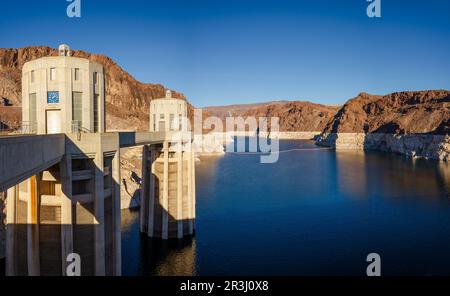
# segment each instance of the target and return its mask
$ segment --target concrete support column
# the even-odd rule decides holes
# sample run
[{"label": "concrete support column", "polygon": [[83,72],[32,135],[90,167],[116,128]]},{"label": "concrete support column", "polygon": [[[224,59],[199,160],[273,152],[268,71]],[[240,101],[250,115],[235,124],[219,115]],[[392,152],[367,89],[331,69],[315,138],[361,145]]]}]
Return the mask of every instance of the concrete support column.
[{"label": "concrete support column", "polygon": [[149,184],[149,174],[151,174],[151,168],[149,165],[149,150],[147,145],[144,145],[142,152],[142,176],[140,196],[140,232],[142,233],[149,232],[148,225],[149,218],[148,217],[149,211],[149,207],[148,192],[150,187]]},{"label": "concrete support column", "polygon": [[95,235],[95,275],[100,276],[105,276],[105,235],[104,231],[105,227],[104,214],[104,157],[103,152],[99,149],[96,153],[94,161],[94,211],[95,217],[94,221]]},{"label": "concrete support column", "polygon": [[120,200],[121,202],[120,193],[120,179],[121,181],[120,172],[120,148],[115,154],[112,163],[112,170],[113,186],[114,186],[112,195],[113,201],[113,210],[114,228],[113,245],[114,267],[113,274],[116,276],[120,276],[122,267],[121,262],[121,211]]},{"label": "concrete support column", "polygon": [[188,227],[189,235],[192,235],[194,227],[193,222],[194,217],[193,214],[193,205],[194,193],[193,184],[195,181],[194,174],[193,176],[194,171],[192,169],[193,154],[192,147],[193,149],[191,142],[189,145],[190,150],[187,154],[188,177],[188,195],[187,199],[188,203],[188,217],[187,215],[188,223]]},{"label": "concrete support column", "polygon": [[7,190],[7,201],[6,205],[7,209],[6,222],[6,257],[6,276],[12,276],[16,275],[17,267],[16,269],[15,244],[15,237],[16,215],[16,208],[19,190],[17,185]]},{"label": "concrete support column", "polygon": [[195,230],[196,210],[196,181],[195,162],[195,155],[194,151],[191,151],[191,160],[192,172],[191,170],[192,178],[192,226],[194,232]]},{"label": "concrete support column", "polygon": [[40,274],[39,242],[39,219],[40,197],[40,189],[41,175],[36,175],[31,177],[28,181],[28,193],[29,191],[27,206],[27,253],[28,271],[28,275],[33,276],[39,276]]},{"label": "concrete support column", "polygon": [[150,237],[154,237],[154,225],[155,203],[155,197],[156,191],[155,186],[154,163],[156,159],[156,152],[155,148],[152,146],[150,147],[149,156],[149,165],[146,170],[149,170],[149,183],[148,206],[148,236]]},{"label": "concrete support column", "polygon": [[182,238],[183,238],[183,206],[183,148],[182,141],[179,143],[179,147],[177,153],[177,218],[176,216],[177,222],[177,238],[181,239]]},{"label": "concrete support column", "polygon": [[168,197],[169,189],[169,142],[165,141],[163,145],[164,161],[163,185],[163,189],[162,210],[162,239],[167,240],[168,238],[168,214],[169,208],[168,203],[169,195]]},{"label": "concrete support column", "polygon": [[67,262],[67,258],[69,254],[73,253],[73,222],[72,199],[72,159],[70,154],[66,154],[60,165],[61,187],[62,191],[61,196],[61,252],[62,274],[66,276]]},{"label": "concrete support column", "polygon": [[6,217],[5,219],[6,213],[6,192],[0,192],[0,259],[6,258],[5,257],[5,250],[6,244],[5,246],[6,238]]},{"label": "concrete support column", "polygon": [[[143,175],[141,193],[141,232],[147,232],[149,237],[153,237],[157,236],[164,240],[174,237],[180,239],[185,236],[193,234],[195,226],[194,222],[195,216],[195,177],[194,158],[193,153],[188,149],[185,151],[181,141],[174,152],[170,152],[170,142],[167,141],[163,143],[162,151],[159,146],[152,146],[147,150],[143,149],[143,166],[142,164]],[[159,226],[161,221],[161,233],[155,233],[155,226]],[[177,163],[176,169],[170,173],[168,171],[174,169],[175,162]],[[160,218],[158,210],[160,205],[161,211],[161,216]],[[170,158],[171,153],[175,153],[173,159]],[[186,143],[187,147],[192,143]],[[171,219],[169,224],[169,217],[175,218]],[[174,187],[169,188],[169,184]],[[174,192],[169,194],[169,190]],[[155,178],[158,174],[158,180]],[[155,191],[158,186],[158,192]],[[159,217],[157,221],[155,217]],[[169,197],[171,200],[169,204]]]}]

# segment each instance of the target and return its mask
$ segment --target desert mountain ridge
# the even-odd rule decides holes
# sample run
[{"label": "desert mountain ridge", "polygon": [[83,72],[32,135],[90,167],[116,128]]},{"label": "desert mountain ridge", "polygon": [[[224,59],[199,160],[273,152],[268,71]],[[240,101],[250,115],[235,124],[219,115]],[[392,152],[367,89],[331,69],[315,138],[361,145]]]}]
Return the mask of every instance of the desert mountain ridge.
[{"label": "desert mountain ridge", "polygon": [[422,134],[426,133],[439,134],[448,134],[450,130],[450,90],[428,90],[426,91],[411,91],[397,92],[385,95],[372,95],[364,92],[346,102],[324,129],[324,133],[376,133],[399,134]]},{"label": "desert mountain ridge", "polygon": [[240,104],[218,105],[206,106],[202,108],[206,110],[212,115],[223,119],[229,116],[239,116],[243,114],[248,110],[260,107],[267,105],[278,104],[284,104],[290,102],[287,100],[272,100],[274,101],[261,102],[244,104]]},{"label": "desert mountain ridge", "polygon": [[213,106],[205,108],[209,114],[216,116],[224,120],[227,116],[256,117],[279,117],[280,131],[298,131],[313,132],[322,131],[328,122],[332,118],[339,108],[338,106],[330,106],[314,103],[307,101],[290,101],[285,100],[281,101],[275,101],[247,104],[238,104],[223,106]]}]

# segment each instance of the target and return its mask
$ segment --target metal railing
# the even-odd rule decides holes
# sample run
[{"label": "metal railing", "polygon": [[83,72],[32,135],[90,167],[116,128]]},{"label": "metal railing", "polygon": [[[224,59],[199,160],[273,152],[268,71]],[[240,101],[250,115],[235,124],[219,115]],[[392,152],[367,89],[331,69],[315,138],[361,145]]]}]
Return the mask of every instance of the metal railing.
[{"label": "metal railing", "polygon": [[36,134],[37,132],[37,122],[23,121],[21,126],[20,129],[19,128],[21,134]]},{"label": "metal railing", "polygon": [[71,129],[72,133],[92,133],[92,131],[91,130],[81,126],[81,121],[77,121],[73,120],[71,124]]},{"label": "metal railing", "polygon": [[[36,134],[37,132],[37,122],[24,121],[17,127],[12,128],[7,124],[3,122],[0,117],[0,133],[5,134],[25,134],[23,135],[30,134]],[[74,133],[92,133],[94,132],[87,128],[81,126],[81,121],[72,121],[71,124],[71,132]]]}]

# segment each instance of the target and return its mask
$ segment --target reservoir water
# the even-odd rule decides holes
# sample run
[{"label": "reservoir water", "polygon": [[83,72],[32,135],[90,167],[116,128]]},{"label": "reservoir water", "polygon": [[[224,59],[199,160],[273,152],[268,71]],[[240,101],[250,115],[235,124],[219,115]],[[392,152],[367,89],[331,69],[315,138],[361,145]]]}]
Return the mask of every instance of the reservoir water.
[{"label": "reservoir water", "polygon": [[[197,204],[196,234],[193,239],[163,242],[149,239],[139,234],[139,212],[122,211],[122,262],[124,275],[365,275],[367,266],[366,258],[369,253],[378,253],[381,257],[381,270],[383,275],[450,275],[450,164],[441,162],[409,159],[399,155],[371,152],[337,152],[330,150],[306,150],[280,153],[278,162],[271,164],[261,164],[259,155],[226,154],[220,157],[202,157],[196,168]],[[280,150],[315,147],[312,141],[280,141]]]}]

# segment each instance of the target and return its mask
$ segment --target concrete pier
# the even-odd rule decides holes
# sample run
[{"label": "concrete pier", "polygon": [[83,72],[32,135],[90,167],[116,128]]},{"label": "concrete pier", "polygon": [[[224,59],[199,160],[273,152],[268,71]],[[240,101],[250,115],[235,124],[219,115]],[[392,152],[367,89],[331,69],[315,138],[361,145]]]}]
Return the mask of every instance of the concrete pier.
[{"label": "concrete pier", "polygon": [[7,275],[65,275],[68,264],[67,256],[72,253],[80,254],[81,261],[81,275],[121,275],[120,228],[120,151],[118,134],[94,134],[68,135],[66,142],[66,153],[60,162],[8,190],[7,229]]},{"label": "concrete pier", "polygon": [[[143,145],[143,165],[142,200],[141,231],[152,237],[169,238],[180,238],[193,234],[195,214],[195,177],[194,158],[189,149],[177,150],[182,146],[171,145],[169,141],[174,136],[170,133],[161,132],[153,133],[86,133],[31,136],[20,136],[0,138],[0,147],[6,154],[0,154],[0,162],[6,165],[1,170],[12,173],[0,179],[0,188],[7,191],[5,204],[3,195],[2,203],[6,214],[6,231],[0,231],[6,239],[4,243],[6,262],[6,275],[66,275],[68,254],[75,253],[81,256],[81,275],[121,275],[120,148]],[[12,157],[21,165],[16,165],[7,157]],[[184,141],[184,148],[189,147],[189,141]],[[31,162],[26,162],[29,154]]]},{"label": "concrete pier", "polygon": [[[0,224],[0,236],[5,237],[3,250],[6,258],[6,275],[66,275],[67,256],[72,253],[79,254],[81,259],[81,275],[117,275],[121,274],[120,148],[144,145],[144,153],[143,166],[148,167],[145,186],[149,199],[144,201],[154,206],[148,207],[143,222],[146,232],[157,225],[159,233],[162,234],[162,222],[154,217],[156,212],[162,219],[162,212],[156,209],[155,199],[159,188],[159,179],[163,180],[163,175],[151,173],[156,170],[163,172],[163,143],[172,137],[171,133],[157,132],[153,133],[85,133],[30,136],[19,136],[0,138],[0,150],[6,153],[0,155],[1,169],[5,174],[0,177],[0,188],[8,193],[0,201],[6,215],[6,229]],[[177,223],[185,228],[189,218],[183,210],[182,217],[171,205],[172,193],[171,174],[168,174],[166,208],[166,237],[172,237],[172,218],[177,217],[184,223]],[[178,165],[173,163],[175,152],[167,151],[167,168],[175,169],[178,175]],[[183,179],[175,182],[185,185],[187,165],[182,162]],[[173,237],[181,237],[181,230],[176,230]],[[188,157],[188,152],[183,152],[183,160]],[[190,233],[183,229],[183,234]]]},{"label": "concrete pier", "polygon": [[190,142],[183,143],[184,145],[171,145],[169,141],[165,141],[163,145],[143,146],[143,174],[141,192],[141,232],[146,233],[149,237],[158,238],[165,240],[171,238],[182,238],[186,236],[190,236],[194,234],[195,207],[195,165],[193,153],[190,148]]}]

